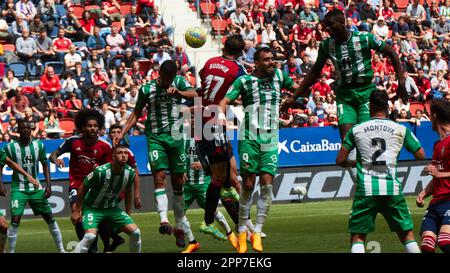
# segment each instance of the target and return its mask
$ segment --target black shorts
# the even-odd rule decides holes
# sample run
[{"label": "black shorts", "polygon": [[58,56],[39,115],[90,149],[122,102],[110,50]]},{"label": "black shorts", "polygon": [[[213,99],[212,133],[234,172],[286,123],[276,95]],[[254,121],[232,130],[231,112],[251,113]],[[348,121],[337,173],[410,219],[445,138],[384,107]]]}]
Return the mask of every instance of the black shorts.
[{"label": "black shorts", "polygon": [[233,153],[231,143],[225,139],[225,141],[215,140],[208,140],[202,139],[204,140],[196,141],[196,152],[199,159],[206,174],[211,175],[209,165],[217,163],[227,162],[233,157]]}]

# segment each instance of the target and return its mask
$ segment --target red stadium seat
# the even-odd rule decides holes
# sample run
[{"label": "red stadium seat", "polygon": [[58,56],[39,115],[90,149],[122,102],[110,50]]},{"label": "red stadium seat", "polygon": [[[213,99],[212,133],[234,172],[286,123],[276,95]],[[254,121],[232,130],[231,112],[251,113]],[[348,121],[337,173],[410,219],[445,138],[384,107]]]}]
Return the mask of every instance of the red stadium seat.
[{"label": "red stadium seat", "polygon": [[210,18],[213,17],[215,12],[216,8],[215,4],[210,2],[201,2],[200,4],[200,8],[201,12],[200,15],[201,19],[207,18],[209,16]]},{"label": "red stadium seat", "polygon": [[10,51],[15,52],[16,49],[14,44],[4,44],[3,47],[4,51]]},{"label": "red stadium seat", "polygon": [[121,22],[112,22],[112,25],[110,26],[116,26],[118,28],[118,32],[120,33],[122,25]]},{"label": "red stadium seat", "polygon": [[409,4],[409,0],[395,0],[395,3],[398,11],[405,11],[407,7]]},{"label": "red stadium seat", "polygon": [[150,60],[138,60],[140,67],[140,71],[146,74],[144,75],[146,76],[148,72],[149,71],[152,64],[152,61]]},{"label": "red stadium seat", "polygon": [[65,131],[64,135],[64,139],[65,138],[72,136],[73,132],[75,128],[75,124],[73,119],[69,118],[63,118],[59,120],[59,124],[61,129]]},{"label": "red stadium seat", "polygon": [[409,107],[411,115],[414,116],[417,110],[422,110],[420,111],[424,112],[425,108],[424,104],[420,102],[411,102],[410,105],[410,109]]},{"label": "red stadium seat", "polygon": [[71,7],[73,8],[75,16],[79,19],[83,18],[82,17],[83,11],[84,13],[84,8],[80,6],[75,6]]},{"label": "red stadium seat", "polygon": [[145,27],[137,26],[136,29],[136,33],[137,35],[141,35],[145,33]]},{"label": "red stadium seat", "polygon": [[227,21],[223,19],[212,19],[211,21],[212,33],[213,37],[220,34],[221,35],[225,35],[226,31],[227,31],[228,25]]},{"label": "red stadium seat", "polygon": [[0,63],[0,78],[4,79],[3,78],[5,77],[6,73],[6,63]]},{"label": "red stadium seat", "polygon": [[428,101],[424,103],[424,106],[427,113],[429,116],[431,113],[431,106],[430,108],[431,104],[431,101]]},{"label": "red stadium seat", "polygon": [[120,12],[122,16],[125,16],[131,13],[131,11],[132,5],[128,3],[121,3],[120,6]]},{"label": "red stadium seat", "polygon": [[4,134],[6,132],[9,125],[9,122],[2,122],[2,128]]}]

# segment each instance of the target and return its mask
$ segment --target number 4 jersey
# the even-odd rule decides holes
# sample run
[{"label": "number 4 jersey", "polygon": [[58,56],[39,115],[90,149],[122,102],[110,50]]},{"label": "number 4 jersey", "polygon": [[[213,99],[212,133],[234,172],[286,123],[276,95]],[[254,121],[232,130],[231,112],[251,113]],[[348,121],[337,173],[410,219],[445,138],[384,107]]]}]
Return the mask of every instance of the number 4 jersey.
[{"label": "number 4 jersey", "polygon": [[398,180],[396,172],[397,160],[402,147],[405,147],[409,152],[414,153],[421,148],[421,144],[411,131],[404,126],[387,119],[382,119],[376,118],[369,121],[353,126],[348,132],[343,143],[344,147],[350,150],[356,147],[357,155],[357,182],[355,196],[401,195],[401,182]]}]

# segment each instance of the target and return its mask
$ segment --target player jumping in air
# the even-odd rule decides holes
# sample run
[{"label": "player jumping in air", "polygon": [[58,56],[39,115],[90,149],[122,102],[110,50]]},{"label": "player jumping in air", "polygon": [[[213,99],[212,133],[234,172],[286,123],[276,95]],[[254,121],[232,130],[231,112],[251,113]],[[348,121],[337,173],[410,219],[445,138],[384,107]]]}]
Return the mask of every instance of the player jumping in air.
[{"label": "player jumping in air", "polygon": [[[64,159],[57,159],[61,155],[68,152],[70,153],[69,174],[69,179],[70,183],[69,190],[69,200],[72,212],[74,211],[77,198],[77,191],[83,180],[89,173],[93,171],[95,167],[102,165],[111,161],[111,145],[106,141],[98,137],[99,130],[104,126],[105,121],[103,115],[97,111],[92,109],[82,109],[77,114],[75,118],[75,124],[78,131],[81,132],[81,136],[73,136],[65,140],[56,150],[52,152],[49,158],[51,162],[56,164],[60,168],[65,166]],[[73,222],[79,240],[83,239],[84,233],[81,221],[79,222]],[[97,252],[96,240],[91,246],[90,252]],[[101,227],[99,233],[108,232]],[[119,243],[112,243],[116,245]]]},{"label": "player jumping in air", "polygon": [[113,162],[97,167],[87,176],[79,187],[78,192],[78,197],[74,211],[72,213],[72,218],[73,222],[82,222],[85,233],[83,238],[77,247],[75,252],[87,253],[90,246],[96,238],[98,224],[103,221],[108,222],[114,231],[123,231],[129,235],[130,253],[141,253],[141,235],[140,230],[131,217],[119,208],[119,196],[122,191],[125,191],[125,200],[132,200],[132,188],[134,181],[136,175],[133,168],[126,164],[128,161],[128,148],[119,144],[113,148],[112,154]]},{"label": "player jumping in air", "polygon": [[240,162],[240,169],[243,180],[243,185],[239,199],[238,252],[244,254],[247,250],[247,221],[249,217],[252,203],[252,197],[257,175],[259,175],[260,191],[259,199],[257,203],[257,214],[255,223],[254,232],[251,236],[252,247],[255,251],[263,252],[261,237],[262,228],[268,214],[272,201],[272,183],[278,167],[278,127],[279,107],[281,99],[281,90],[286,89],[297,92],[299,87],[290,77],[279,69],[275,69],[274,56],[269,48],[260,48],[254,53],[255,67],[253,74],[239,77],[235,82],[219,105],[221,111],[218,117],[218,123],[226,125],[225,114],[226,106],[241,96],[245,114],[244,120],[241,125],[238,145]]},{"label": "player jumping in air", "polygon": [[[403,146],[417,158],[422,161],[425,157],[425,153],[419,141],[409,129],[388,119],[388,94],[381,90],[374,90],[370,96],[370,110],[371,120],[352,127],[348,132],[336,159],[336,163],[343,167],[357,167],[356,189],[349,221],[351,248],[351,253],[364,253],[367,234],[375,230],[375,220],[378,213],[383,215],[392,231],[396,232],[407,253],[419,253],[420,250],[414,238],[412,218],[404,197],[402,193],[402,184],[397,175],[397,159]],[[357,162],[347,159],[350,152],[355,147],[357,152]]]},{"label": "player jumping in air", "polygon": [[[27,202],[32,209],[35,215],[41,215],[48,225],[50,233],[55,241],[58,251],[61,253],[65,252],[59,227],[52,213],[51,207],[47,200],[51,195],[51,179],[44,144],[39,140],[33,140],[31,136],[32,127],[32,123],[21,120],[18,123],[18,128],[19,138],[17,142],[9,143],[4,149],[6,156],[16,163],[32,177],[37,179],[39,171],[39,163],[42,163],[46,184],[45,191],[39,183],[29,179],[29,175],[25,175],[19,170],[14,170],[12,175],[11,196],[10,206],[11,214],[11,225],[8,231],[9,253],[14,253],[16,245],[18,229]],[[1,169],[4,169],[2,164]]]},{"label": "player jumping in air", "polygon": [[434,145],[434,150],[431,164],[427,165],[424,169],[425,172],[433,177],[432,181],[417,196],[416,202],[419,207],[423,207],[425,198],[431,195],[433,196],[422,222],[421,231],[422,242],[421,247],[423,253],[435,253],[436,242],[444,253],[450,253],[450,217],[449,213],[450,207],[450,102],[443,100],[433,100],[431,104],[431,113],[430,118],[432,122],[432,129],[437,132],[440,138]]},{"label": "player jumping in air", "polygon": [[370,120],[369,105],[369,97],[372,91],[377,89],[372,82],[374,74],[371,63],[372,58],[371,51],[374,50],[387,56],[393,65],[395,72],[397,76],[398,84],[397,94],[406,105],[408,98],[405,86],[405,80],[400,60],[394,49],[380,40],[374,35],[370,33],[351,32],[346,27],[346,23],[344,13],[338,9],[334,9],[326,14],[324,20],[327,32],[330,34],[330,37],[321,42],[319,48],[318,57],[310,73],[307,74],[301,84],[301,88],[295,93],[293,97],[287,99],[285,106],[291,106],[298,97],[307,97],[309,93],[309,89],[315,81],[321,74],[322,69],[327,59],[331,59],[336,69],[336,77],[337,89],[335,93],[338,112],[338,121],[341,140],[343,140],[348,130],[354,125],[365,121]]},{"label": "player jumping in air", "polygon": [[[171,61],[165,61],[160,68],[160,77],[142,86],[139,92],[135,108],[127,122],[122,132],[117,138],[115,142],[120,141],[129,130],[135,125],[145,106],[147,106],[147,117],[145,131],[147,138],[150,166],[154,177],[155,189],[154,195],[156,200],[157,208],[160,218],[160,225],[159,232],[162,234],[175,234],[177,247],[185,247],[183,225],[184,215],[183,179],[186,172],[186,155],[184,149],[184,143],[183,139],[174,137],[173,133],[183,126],[173,130],[179,120],[180,108],[182,99],[191,99],[198,94],[183,77],[177,75],[178,68],[175,62]],[[166,193],[166,172],[167,168],[171,173],[171,182],[173,190],[173,206],[176,224],[175,230],[170,226],[167,213],[168,211],[168,199]]]}]

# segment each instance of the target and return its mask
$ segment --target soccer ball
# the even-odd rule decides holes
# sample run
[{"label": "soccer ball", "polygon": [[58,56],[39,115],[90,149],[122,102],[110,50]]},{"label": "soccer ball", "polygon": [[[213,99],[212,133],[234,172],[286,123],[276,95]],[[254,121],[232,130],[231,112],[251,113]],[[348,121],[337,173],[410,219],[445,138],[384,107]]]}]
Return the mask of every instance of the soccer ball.
[{"label": "soccer ball", "polygon": [[185,38],[186,42],[190,47],[194,48],[198,48],[202,47],[205,43],[207,38],[207,33],[205,29],[201,27],[190,27],[185,33]]},{"label": "soccer ball", "polygon": [[304,195],[302,196],[306,195],[307,191],[307,189],[305,187],[301,186],[295,186],[292,191],[294,194],[298,194],[300,198],[300,195]]}]

